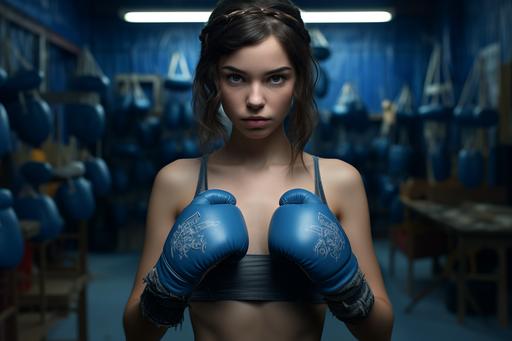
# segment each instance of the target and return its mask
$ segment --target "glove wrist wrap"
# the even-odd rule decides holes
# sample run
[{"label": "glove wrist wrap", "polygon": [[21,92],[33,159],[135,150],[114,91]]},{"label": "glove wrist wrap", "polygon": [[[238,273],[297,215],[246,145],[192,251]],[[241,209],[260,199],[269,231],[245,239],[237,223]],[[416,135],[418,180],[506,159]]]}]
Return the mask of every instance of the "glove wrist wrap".
[{"label": "glove wrist wrap", "polygon": [[363,274],[359,268],[351,281],[347,283],[340,293],[333,295],[326,296],[328,307],[335,317],[344,322],[354,322],[366,318],[369,314],[374,303],[374,296]]},{"label": "glove wrist wrap", "polygon": [[180,325],[182,323],[184,315],[184,311],[188,304],[188,301],[184,298],[177,297],[168,292],[161,284],[158,278],[158,274],[154,268],[153,268],[144,279],[146,286],[141,296],[140,305],[141,312],[143,317],[158,326],[173,327]]}]

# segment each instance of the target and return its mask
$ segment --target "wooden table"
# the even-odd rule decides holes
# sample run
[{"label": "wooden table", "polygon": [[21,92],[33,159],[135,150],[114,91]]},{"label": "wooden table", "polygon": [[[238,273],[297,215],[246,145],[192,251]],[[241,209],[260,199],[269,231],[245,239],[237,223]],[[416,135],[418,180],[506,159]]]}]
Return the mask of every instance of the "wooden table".
[{"label": "wooden table", "polygon": [[[455,275],[457,286],[457,311],[458,321],[462,323],[465,316],[466,302],[469,297],[466,285],[466,280],[491,281],[497,283],[497,313],[500,324],[505,327],[508,325],[507,260],[506,254],[507,248],[512,247],[512,207],[480,203],[465,202],[459,205],[447,205],[425,200],[415,200],[402,196],[402,201],[407,209],[418,214],[427,219],[453,236],[456,242],[456,247],[450,255],[443,272],[444,277],[451,277]],[[469,250],[476,249],[483,247],[493,249],[498,256],[498,265],[496,274],[473,273],[468,271],[465,260]],[[431,290],[427,290],[415,297],[406,310],[410,311],[417,302]],[[458,263],[457,269],[454,269],[454,263]]]}]

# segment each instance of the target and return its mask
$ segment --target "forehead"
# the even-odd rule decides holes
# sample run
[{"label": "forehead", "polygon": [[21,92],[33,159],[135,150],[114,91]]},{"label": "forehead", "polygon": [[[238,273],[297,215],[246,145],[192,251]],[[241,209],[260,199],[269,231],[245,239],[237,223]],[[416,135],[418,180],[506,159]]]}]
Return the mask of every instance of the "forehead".
[{"label": "forehead", "polygon": [[274,36],[270,36],[258,44],[242,48],[230,55],[220,59],[219,67],[232,66],[243,71],[256,74],[286,66],[292,67],[292,65],[287,54],[279,41]]}]

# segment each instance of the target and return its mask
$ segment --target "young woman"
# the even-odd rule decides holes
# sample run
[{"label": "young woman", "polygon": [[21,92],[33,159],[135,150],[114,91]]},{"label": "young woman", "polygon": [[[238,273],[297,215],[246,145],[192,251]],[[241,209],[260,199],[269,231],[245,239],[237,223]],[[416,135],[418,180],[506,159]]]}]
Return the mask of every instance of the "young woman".
[{"label": "young woman", "polygon": [[[258,340],[274,341],[320,340],[326,311],[330,310],[359,340],[390,340],[393,315],[372,244],[367,201],[360,173],[348,164],[336,159],[319,159],[302,151],[314,127],[316,116],[313,94],[315,65],[309,48],[310,39],[297,7],[288,0],[225,0],[219,2],[201,33],[201,55],[197,66],[194,85],[195,108],[200,117],[200,133],[206,144],[220,138],[226,139],[223,147],[198,159],[180,159],[161,169],[155,180],[150,201],[145,242],[134,286],[125,310],[124,324],[127,340],[159,339],[168,327],[179,325],[188,306],[196,339],[201,341]],[[231,122],[229,134],[219,115],[221,107]]]}]

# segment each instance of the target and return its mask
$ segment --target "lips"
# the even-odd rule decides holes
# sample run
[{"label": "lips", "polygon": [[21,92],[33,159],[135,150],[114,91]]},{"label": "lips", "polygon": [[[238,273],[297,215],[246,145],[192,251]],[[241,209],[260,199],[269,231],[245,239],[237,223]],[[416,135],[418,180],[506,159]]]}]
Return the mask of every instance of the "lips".
[{"label": "lips", "polygon": [[246,121],[266,121],[270,120],[268,118],[256,116],[257,117],[251,117],[243,119],[241,120]]},{"label": "lips", "polygon": [[270,121],[270,119],[262,117],[249,117],[251,118],[242,119],[242,121],[246,124],[248,128],[261,128],[268,124]]}]

